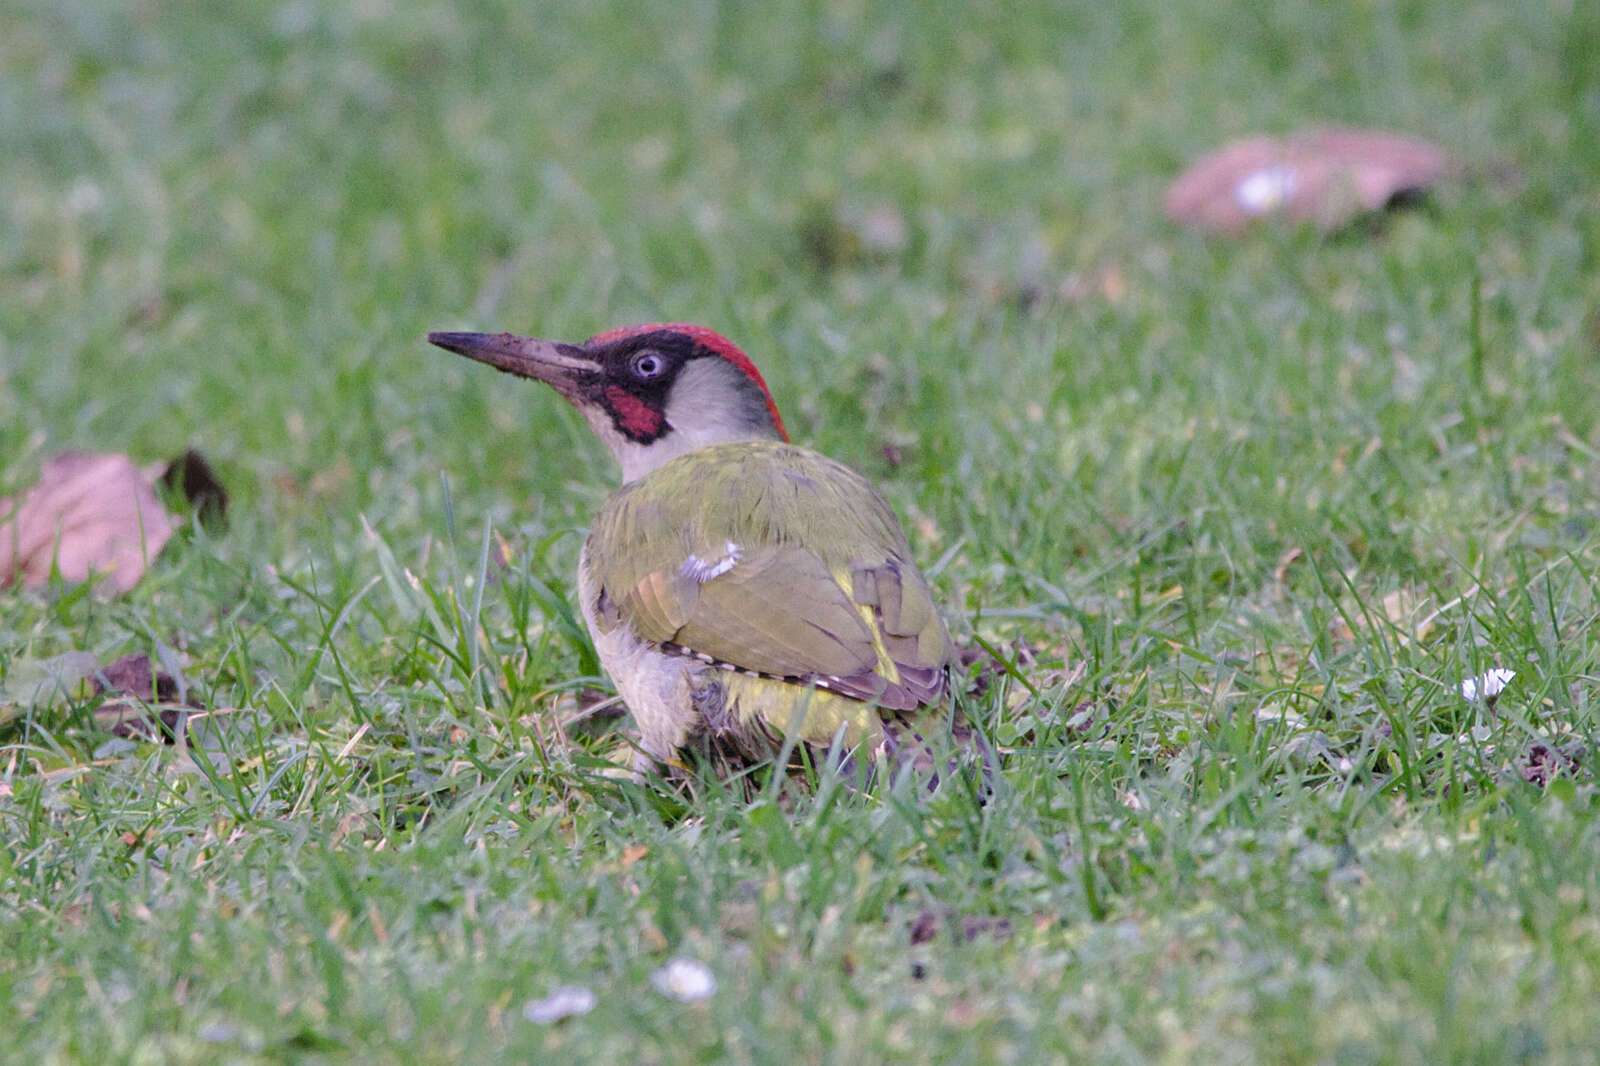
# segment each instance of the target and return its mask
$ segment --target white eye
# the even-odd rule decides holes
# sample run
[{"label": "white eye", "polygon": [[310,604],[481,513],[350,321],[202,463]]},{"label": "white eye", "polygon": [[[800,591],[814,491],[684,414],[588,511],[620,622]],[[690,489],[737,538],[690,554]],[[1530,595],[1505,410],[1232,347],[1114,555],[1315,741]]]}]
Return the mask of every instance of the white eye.
[{"label": "white eye", "polygon": [[666,369],[666,360],[656,352],[646,351],[634,355],[630,364],[631,371],[635,377],[644,380],[652,379],[660,375]]}]

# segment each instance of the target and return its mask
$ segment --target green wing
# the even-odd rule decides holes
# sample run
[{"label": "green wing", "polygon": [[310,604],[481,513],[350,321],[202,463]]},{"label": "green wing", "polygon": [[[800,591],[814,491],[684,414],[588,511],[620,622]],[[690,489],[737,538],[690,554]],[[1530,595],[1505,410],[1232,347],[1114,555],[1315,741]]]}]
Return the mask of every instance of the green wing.
[{"label": "green wing", "polygon": [[606,629],[626,623],[641,637],[748,671],[808,682],[894,710],[908,710],[944,699],[952,647],[926,581],[912,561],[904,532],[889,506],[859,474],[814,452],[774,441],[707,447],[679,457],[614,493],[592,525],[585,551],[596,585],[595,619]]}]

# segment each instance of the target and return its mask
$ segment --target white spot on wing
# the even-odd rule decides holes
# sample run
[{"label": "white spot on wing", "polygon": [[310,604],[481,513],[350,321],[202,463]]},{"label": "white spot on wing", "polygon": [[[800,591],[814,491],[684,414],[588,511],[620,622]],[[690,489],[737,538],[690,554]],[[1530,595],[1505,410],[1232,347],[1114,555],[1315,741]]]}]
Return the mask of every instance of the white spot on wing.
[{"label": "white spot on wing", "polygon": [[742,552],[740,547],[732,541],[727,541],[723,555],[715,560],[707,561],[693,554],[689,555],[680,566],[680,574],[702,584],[730,571],[740,560]]}]

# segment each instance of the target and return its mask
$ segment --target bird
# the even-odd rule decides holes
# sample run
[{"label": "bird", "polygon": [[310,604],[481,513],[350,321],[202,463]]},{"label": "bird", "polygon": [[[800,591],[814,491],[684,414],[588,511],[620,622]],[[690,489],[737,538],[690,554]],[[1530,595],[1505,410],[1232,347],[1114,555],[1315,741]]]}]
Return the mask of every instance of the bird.
[{"label": "bird", "polygon": [[738,346],[710,328],[686,323],[651,323],[611,329],[576,345],[505,333],[431,332],[429,343],[516,376],[546,383],[579,412],[617,460],[623,481],[595,515],[580,554],[576,595],[602,667],[633,718],[639,736],[632,767],[636,779],[659,767],[680,768],[683,749],[709,745],[738,765],[749,765],[802,742],[824,753],[837,743],[847,759],[927,764],[927,740],[951,720],[956,651],[927,579],[916,564],[904,528],[886,500],[861,473],[816,451],[791,443],[776,404],[758,368]]}]

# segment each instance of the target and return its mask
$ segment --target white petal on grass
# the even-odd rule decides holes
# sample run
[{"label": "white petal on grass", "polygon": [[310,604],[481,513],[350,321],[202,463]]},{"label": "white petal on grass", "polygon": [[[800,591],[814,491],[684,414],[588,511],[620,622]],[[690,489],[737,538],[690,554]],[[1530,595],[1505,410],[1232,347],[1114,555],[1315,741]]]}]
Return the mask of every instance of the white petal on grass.
[{"label": "white petal on grass", "polygon": [[708,998],[716,991],[717,981],[709,967],[696,960],[684,957],[674,957],[651,975],[651,982],[662,994],[682,1002],[690,1002]]},{"label": "white petal on grass", "polygon": [[594,1009],[597,1003],[595,993],[586,987],[574,985],[562,985],[555,988],[543,999],[528,1001],[523,1008],[523,1015],[528,1021],[538,1024],[552,1024],[570,1016],[582,1015]]},{"label": "white petal on grass", "polygon": [[1494,668],[1477,676],[1463,680],[1460,685],[1460,691],[1463,698],[1469,702],[1477,699],[1492,700],[1499,695],[1516,675],[1514,671],[1503,668]]}]

